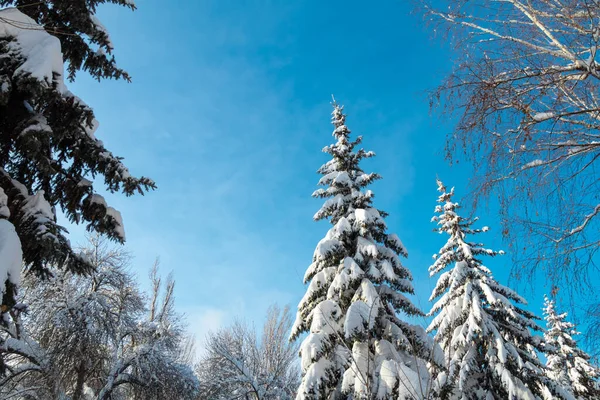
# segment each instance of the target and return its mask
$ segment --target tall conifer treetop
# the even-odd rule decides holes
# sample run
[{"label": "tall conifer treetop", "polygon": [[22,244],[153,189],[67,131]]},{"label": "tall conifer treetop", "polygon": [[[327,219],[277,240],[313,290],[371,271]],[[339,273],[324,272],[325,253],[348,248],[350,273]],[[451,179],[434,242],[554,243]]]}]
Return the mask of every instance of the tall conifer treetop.
[{"label": "tall conifer treetop", "polygon": [[432,221],[437,222],[439,233],[449,235],[448,240],[435,257],[435,262],[429,269],[431,276],[441,273],[430,300],[438,299],[429,314],[434,317],[428,328],[428,332],[435,332],[435,338],[440,344],[445,354],[447,368],[439,377],[439,390],[442,398],[468,400],[518,399],[529,400],[539,399],[550,391],[557,398],[571,398],[544,376],[543,367],[535,353],[536,349],[540,351],[544,348],[539,338],[531,334],[530,329],[541,330],[534,321],[536,316],[514,304],[526,304],[525,300],[514,291],[498,283],[493,277],[491,271],[482,264],[481,256],[494,256],[503,253],[485,248],[483,244],[469,240],[469,236],[488,231],[487,226],[480,229],[471,227],[477,219],[464,218],[457,213],[459,204],[452,201],[454,188],[448,192],[442,182],[438,180],[439,198]]},{"label": "tall conifer treetop", "polygon": [[322,175],[318,185],[325,186],[313,193],[313,197],[328,199],[314,216],[314,220],[328,219],[333,226],[318,244],[303,281],[309,284],[306,294],[300,302],[295,324],[292,331],[292,339],[307,331],[308,334],[301,344],[302,379],[297,399],[325,399],[348,395],[356,399],[379,398],[383,399],[415,396],[423,384],[419,378],[427,377],[424,365],[413,353],[413,347],[423,348],[426,341],[425,333],[399,319],[398,312],[407,315],[423,315],[403,293],[413,293],[411,273],[402,264],[400,258],[408,255],[397,235],[387,233],[384,218],[387,214],[373,207],[373,193],[365,188],[380,176],[376,174],[363,172],[359,164],[363,159],[373,157],[375,153],[356,148],[361,142],[361,136],[352,142],[342,107],[334,102],[332,115],[335,143],[322,149],[333,158],[317,171]]},{"label": "tall conifer treetop", "polygon": [[572,336],[579,335],[574,325],[566,320],[567,313],[557,313],[555,306],[555,301],[545,297],[544,313],[547,326],[544,336],[548,349],[546,366],[548,376],[574,395],[579,400],[600,399],[600,369],[590,364],[590,356],[580,348]]}]

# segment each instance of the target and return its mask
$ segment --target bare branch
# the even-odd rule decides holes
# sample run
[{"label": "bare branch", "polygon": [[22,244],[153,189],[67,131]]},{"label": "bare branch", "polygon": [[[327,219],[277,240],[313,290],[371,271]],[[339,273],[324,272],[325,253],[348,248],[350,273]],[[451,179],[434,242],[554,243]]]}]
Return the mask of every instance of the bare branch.
[{"label": "bare branch", "polygon": [[541,269],[552,271],[547,276],[556,284],[563,279],[574,280],[582,288],[587,285],[586,275],[595,268],[595,260],[592,256],[600,239],[600,219],[596,218],[600,181],[597,170],[600,153],[600,65],[597,58],[600,41],[600,8],[595,0],[586,2],[543,0],[533,2],[521,0],[449,0],[444,10],[424,5],[425,14],[435,23],[446,28],[454,45],[460,49],[457,68],[432,95],[432,105],[459,117],[455,131],[448,137],[446,149],[450,162],[465,156],[475,167],[472,198],[475,204],[493,194],[499,196],[505,236],[510,242],[515,260],[514,277],[532,277]]}]

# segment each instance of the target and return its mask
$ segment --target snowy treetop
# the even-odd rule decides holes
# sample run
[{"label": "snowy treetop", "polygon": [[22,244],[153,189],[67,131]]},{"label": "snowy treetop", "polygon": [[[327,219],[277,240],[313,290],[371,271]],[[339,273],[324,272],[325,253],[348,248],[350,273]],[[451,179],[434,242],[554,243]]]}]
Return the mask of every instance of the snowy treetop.
[{"label": "snowy treetop", "polygon": [[334,103],[332,117],[334,143],[322,150],[333,157],[317,171],[322,175],[318,185],[325,187],[314,192],[312,196],[326,199],[322,207],[314,216],[315,220],[327,219],[332,225],[323,239],[317,244],[312,261],[305,274],[304,281],[309,287],[299,304],[296,321],[292,330],[292,339],[304,332],[309,332],[301,347],[303,377],[297,399],[327,398],[335,389],[359,399],[375,395],[381,398],[400,397],[398,385],[414,394],[427,378],[427,373],[420,355],[431,343],[412,326],[400,320],[398,315],[423,315],[405,294],[413,293],[412,276],[409,270],[403,266],[400,258],[408,256],[406,249],[397,235],[387,233],[386,213],[373,207],[373,192],[365,188],[380,176],[375,173],[364,173],[359,164],[362,159],[375,156],[373,152],[357,149],[362,139],[351,140],[342,106]]},{"label": "snowy treetop", "polygon": [[600,394],[600,384],[598,380],[600,376],[600,369],[590,363],[590,356],[580,349],[574,337],[579,335],[574,324],[566,320],[568,313],[557,313],[555,301],[545,296],[544,311],[547,328],[544,334],[547,356],[546,366],[549,377],[575,396],[578,400],[596,399]]},{"label": "snowy treetop", "polygon": [[[470,260],[477,256],[484,255],[494,256],[504,254],[504,251],[495,251],[485,248],[479,243],[466,241],[467,235],[486,232],[490,229],[487,226],[479,229],[472,228],[473,223],[478,219],[468,219],[456,214],[461,205],[452,201],[454,194],[454,187],[448,192],[442,182],[437,179],[438,189],[441,193],[438,199],[438,204],[435,208],[437,215],[432,218],[432,222],[437,222],[438,227],[436,232],[448,234],[450,237],[446,243],[434,257],[436,260],[429,270],[431,276],[437,274],[453,262],[460,260]],[[479,265],[483,272],[488,270],[482,265]],[[520,297],[516,301],[525,302]]]},{"label": "snowy treetop", "polygon": [[444,351],[447,362],[445,371],[440,371],[439,390],[454,392],[459,399],[467,399],[460,394],[479,392],[478,398],[495,398],[500,393],[507,398],[538,400],[543,387],[555,394],[562,390],[543,376],[543,368],[535,352],[544,350],[538,337],[533,336],[530,330],[542,330],[535,322],[535,315],[514,304],[526,304],[525,300],[514,291],[496,281],[489,269],[482,264],[481,256],[497,256],[503,252],[486,249],[483,244],[470,241],[468,236],[485,232],[488,228],[476,229],[471,226],[478,220],[464,218],[458,214],[459,204],[453,202],[454,188],[449,191],[438,179],[438,204],[435,209],[437,215],[431,220],[437,223],[437,232],[448,235],[447,242],[443,245],[429,269],[431,276],[440,274],[430,300],[438,299],[434,304],[429,314],[433,318],[427,330],[435,333],[435,338]]}]

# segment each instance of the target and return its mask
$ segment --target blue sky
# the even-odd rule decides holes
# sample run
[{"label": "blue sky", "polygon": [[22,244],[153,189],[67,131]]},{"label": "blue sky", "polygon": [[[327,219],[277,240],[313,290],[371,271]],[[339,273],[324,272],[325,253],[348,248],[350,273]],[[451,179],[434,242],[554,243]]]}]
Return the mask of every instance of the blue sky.
[{"label": "blue sky", "polygon": [[[149,176],[157,182],[158,190],[143,197],[109,196],[109,201],[123,213],[128,247],[135,256],[133,269],[143,282],[154,259],[160,256],[163,272],[174,270],[178,308],[186,313],[190,327],[200,342],[206,332],[239,317],[260,322],[269,303],[296,305],[305,292],[302,277],[316,245],[328,230],[328,224],[311,221],[321,202],[310,197],[319,178],[315,172],[328,157],[319,150],[332,141],[330,119],[332,92],[346,108],[350,130],[364,136],[364,147],[378,154],[363,165],[366,170],[380,173],[384,178],[373,186],[376,206],[389,212],[388,227],[399,235],[410,253],[406,264],[416,277],[417,302],[425,310],[434,281],[427,278],[427,266],[445,239],[431,231],[435,226],[430,222],[437,197],[435,174],[465,195],[470,170],[461,164],[450,168],[443,156],[444,139],[453,126],[430,114],[426,91],[434,89],[452,66],[451,55],[443,40],[433,39],[420,17],[411,13],[410,2],[385,0],[372,7],[361,1],[340,2],[271,0],[179,0],[171,5],[159,0],[139,1],[136,13],[110,5],[100,10],[100,17],[112,36],[118,63],[132,74],[133,82],[95,82],[82,73],[69,88],[95,109],[100,125],[97,135],[112,152],[122,156],[133,174]],[[491,248],[502,248],[499,225],[493,211],[480,210],[481,222],[492,229],[481,239]],[[488,262],[496,277],[506,284],[510,265],[510,256]],[[533,293],[525,292],[537,313],[546,288],[541,285]],[[82,243],[82,228],[73,228],[72,241]]]}]

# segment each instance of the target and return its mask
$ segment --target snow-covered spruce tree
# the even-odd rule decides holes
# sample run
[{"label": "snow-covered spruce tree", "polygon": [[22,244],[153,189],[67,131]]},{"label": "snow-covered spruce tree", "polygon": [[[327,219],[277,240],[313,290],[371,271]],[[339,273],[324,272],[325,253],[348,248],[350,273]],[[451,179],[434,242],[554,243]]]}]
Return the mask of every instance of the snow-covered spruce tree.
[{"label": "snow-covered spruce tree", "polygon": [[[55,221],[58,208],[73,222],[86,224],[88,229],[122,242],[125,238],[120,213],[107,205],[104,199],[95,192],[91,179],[103,176],[106,189],[110,192],[122,191],[127,195],[143,192],[155,186],[149,178],[133,178],[119,158],[110,153],[94,135],[98,124],[91,109],[67,89],[63,77],[63,53],[69,64],[71,78],[79,68],[88,71],[95,77],[127,78],[114,64],[114,59],[101,55],[110,51],[110,39],[95,16],[96,6],[104,1],[0,1],[0,6],[16,5],[20,8],[5,8],[0,10],[0,136],[0,256],[0,321],[7,335],[0,334],[0,377],[5,369],[3,360],[10,351],[9,344],[22,339],[18,329],[20,311],[15,308],[15,292],[20,280],[21,259],[29,272],[48,277],[52,268],[61,268],[75,273],[88,272],[94,267],[85,258],[73,251],[62,227]],[[125,5],[130,3],[124,0],[112,2]]]},{"label": "snow-covered spruce tree", "polygon": [[580,349],[573,336],[579,334],[572,323],[566,321],[567,313],[558,314],[555,308],[555,301],[545,297],[544,313],[547,327],[544,337],[547,347],[548,345],[546,367],[548,376],[567,390],[571,391],[577,399],[583,400],[600,399],[600,384],[598,380],[600,376],[600,369],[590,364],[590,356]]},{"label": "snow-covered spruce tree", "polygon": [[424,331],[410,325],[400,319],[398,313],[414,316],[423,314],[401,293],[413,293],[411,272],[402,265],[399,256],[408,256],[404,246],[395,234],[387,234],[384,218],[387,214],[372,207],[373,193],[365,188],[380,176],[374,173],[365,173],[359,166],[361,160],[372,157],[375,153],[355,148],[361,143],[361,136],[350,142],[350,131],[345,124],[343,108],[334,102],[333,119],[335,143],[322,150],[333,157],[317,171],[324,176],[318,182],[327,188],[316,190],[312,196],[319,198],[329,198],[314,216],[314,220],[328,219],[333,226],[318,244],[304,278],[304,283],[310,283],[305,295],[300,302],[291,338],[295,339],[304,332],[309,332],[300,347],[302,378],[296,399],[329,399],[340,398],[363,399],[391,399],[420,398],[427,385],[427,373],[424,362],[416,356],[426,353],[427,339]]},{"label": "snow-covered spruce tree", "polygon": [[[49,265],[77,272],[90,271],[90,264],[73,252],[64,233],[64,228],[56,223],[56,210],[60,208],[72,222],[86,224],[88,229],[105,234],[118,242],[125,239],[120,213],[106,204],[103,198],[95,192],[91,179],[98,176],[103,177],[106,189],[111,192],[123,191],[128,196],[155,187],[150,179],[132,177],[119,157],[113,156],[94,135],[98,124],[91,109],[67,89],[63,77],[63,53],[68,61],[71,75],[79,68],[89,71],[95,78],[123,76],[110,60],[100,54],[111,46],[106,32],[94,15],[96,3],[82,0],[71,2],[47,1],[42,2],[22,1],[0,1],[2,6],[15,4],[23,8],[7,8],[0,11],[0,52],[4,55],[0,60],[0,186],[5,194],[8,211],[1,216],[14,226],[21,243],[24,263],[32,273],[47,275]],[[4,294],[2,305],[11,308],[13,283],[10,279],[5,290],[3,281],[0,288]],[[45,32],[44,26],[48,27],[55,36]],[[35,20],[23,13],[36,16]],[[124,0],[116,3],[129,3]]]},{"label": "snow-covered spruce tree", "polygon": [[438,180],[438,189],[441,193],[435,210],[439,215],[432,218],[438,224],[437,232],[449,234],[448,240],[435,257],[436,261],[429,269],[431,277],[443,271],[431,296],[431,302],[439,297],[429,314],[434,317],[428,328],[428,332],[435,332],[435,339],[441,346],[446,358],[446,368],[437,378],[439,395],[444,399],[479,400],[508,399],[531,400],[543,398],[549,390],[557,398],[571,398],[563,390],[544,376],[544,368],[534,351],[541,351],[543,347],[540,337],[532,335],[530,329],[537,331],[542,329],[533,321],[538,317],[514,304],[526,304],[525,300],[512,290],[498,283],[493,277],[491,271],[482,264],[481,256],[495,256],[503,253],[485,248],[483,244],[470,241],[467,236],[487,231],[487,226],[480,229],[471,227],[478,220],[461,217],[457,212],[459,204],[452,201],[454,190],[447,191],[442,182]]}]

